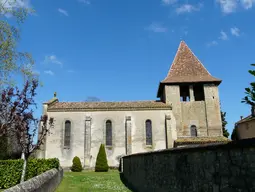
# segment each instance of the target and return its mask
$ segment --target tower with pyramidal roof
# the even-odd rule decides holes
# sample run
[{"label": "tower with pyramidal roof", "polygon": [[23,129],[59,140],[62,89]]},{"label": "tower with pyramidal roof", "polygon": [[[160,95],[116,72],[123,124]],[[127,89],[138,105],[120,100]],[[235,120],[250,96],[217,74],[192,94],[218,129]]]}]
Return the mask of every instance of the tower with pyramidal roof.
[{"label": "tower with pyramidal roof", "polygon": [[170,69],[165,79],[161,81],[158,90],[157,97],[167,104],[171,104],[176,121],[177,138],[194,136],[201,137],[222,136],[222,124],[220,112],[220,102],[218,90],[218,87],[221,82],[221,80],[212,76],[183,40],[181,42],[178,49]]}]

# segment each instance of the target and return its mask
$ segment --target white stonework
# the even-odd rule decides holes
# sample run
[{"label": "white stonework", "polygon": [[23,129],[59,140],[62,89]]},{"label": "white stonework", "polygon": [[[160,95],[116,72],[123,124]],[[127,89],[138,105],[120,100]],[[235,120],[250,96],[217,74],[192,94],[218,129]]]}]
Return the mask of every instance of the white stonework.
[{"label": "white stonework", "polygon": [[[171,146],[173,145],[172,135],[176,135],[175,124],[175,120],[171,110],[170,110],[125,111],[106,111],[84,112],[48,112],[47,115],[54,118],[54,128],[51,129],[51,134],[47,135],[46,143],[45,158],[51,158],[58,157],[62,166],[71,166],[73,157],[76,156],[80,157],[82,164],[86,167],[94,167],[98,151],[101,143],[105,144],[105,124],[107,120],[111,120],[113,132],[113,143],[111,147],[106,146],[107,157],[109,166],[117,166],[119,162],[118,157],[126,154],[125,122],[127,116],[131,117],[131,144],[132,153],[144,152],[154,150],[164,149],[167,147],[166,138],[168,136],[168,141]],[[64,124],[66,120],[71,121],[71,145],[70,149],[64,149]],[[85,140],[85,123],[86,117],[90,117],[91,121],[91,148],[86,151],[84,150],[86,141]],[[145,121],[149,119],[152,121],[152,134],[153,142],[152,146],[146,146],[145,139],[146,139],[145,130]],[[168,129],[166,133],[166,116],[170,117],[168,124]],[[84,157],[86,153],[90,154],[89,158]]]}]

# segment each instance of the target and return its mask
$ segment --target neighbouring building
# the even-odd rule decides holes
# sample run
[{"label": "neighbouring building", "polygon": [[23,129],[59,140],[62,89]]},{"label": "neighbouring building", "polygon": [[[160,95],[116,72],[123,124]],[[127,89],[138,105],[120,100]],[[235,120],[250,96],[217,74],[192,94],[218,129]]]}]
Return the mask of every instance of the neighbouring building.
[{"label": "neighbouring building", "polygon": [[237,122],[236,122],[235,126],[236,130],[236,135],[238,140],[242,139],[255,138],[255,110],[252,106],[251,113],[252,114],[244,118],[240,117],[242,118]]},{"label": "neighbouring building", "polygon": [[170,69],[165,79],[160,82],[157,93],[158,101],[144,101],[116,102],[61,102],[57,99],[55,94],[53,99],[43,104],[43,113],[54,118],[55,124],[51,132],[47,137],[39,157],[51,158],[58,157],[63,167],[71,166],[73,157],[78,156],[81,160],[84,167],[94,167],[98,151],[101,143],[105,144],[109,167],[119,165],[119,158],[124,155],[155,150],[198,144],[223,142],[228,140],[222,136],[222,126],[218,88],[221,80],[212,76],[189,48],[183,40],[180,44]]}]

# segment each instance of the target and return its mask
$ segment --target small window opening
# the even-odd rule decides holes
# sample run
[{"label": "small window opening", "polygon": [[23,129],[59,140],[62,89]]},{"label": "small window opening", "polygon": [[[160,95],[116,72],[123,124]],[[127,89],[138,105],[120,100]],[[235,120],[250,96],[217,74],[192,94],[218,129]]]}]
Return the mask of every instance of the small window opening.
[{"label": "small window opening", "polygon": [[183,85],[181,86],[180,87],[180,101],[184,102],[189,101],[190,101],[190,99],[189,86],[187,85]]},{"label": "small window opening", "polygon": [[194,85],[193,88],[194,93],[194,97],[195,101],[204,101],[205,100],[204,89],[203,85]]}]

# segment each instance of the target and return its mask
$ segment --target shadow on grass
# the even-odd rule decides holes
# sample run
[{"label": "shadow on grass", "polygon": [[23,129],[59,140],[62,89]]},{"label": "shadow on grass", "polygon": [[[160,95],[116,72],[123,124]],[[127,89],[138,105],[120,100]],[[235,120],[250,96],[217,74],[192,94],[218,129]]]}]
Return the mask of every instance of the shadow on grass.
[{"label": "shadow on grass", "polygon": [[135,188],[135,187],[125,179],[124,174],[120,172],[119,174],[120,178],[120,179],[122,182],[130,191],[135,192],[140,192],[136,189]]}]

